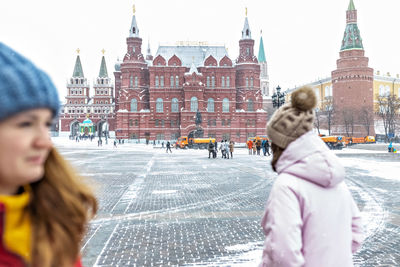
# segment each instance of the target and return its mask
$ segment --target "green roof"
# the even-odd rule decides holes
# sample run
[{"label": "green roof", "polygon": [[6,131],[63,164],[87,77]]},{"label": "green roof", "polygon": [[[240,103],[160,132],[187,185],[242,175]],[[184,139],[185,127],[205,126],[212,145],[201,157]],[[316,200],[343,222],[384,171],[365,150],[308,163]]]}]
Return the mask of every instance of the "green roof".
[{"label": "green roof", "polygon": [[342,42],[341,51],[345,50],[356,49],[363,49],[362,39],[360,35],[360,32],[358,28],[357,24],[353,23],[350,24],[348,24],[347,23]]},{"label": "green roof", "polygon": [[76,61],[72,77],[84,77],[83,71],[79,55],[78,55],[76,59]]},{"label": "green roof", "polygon": [[105,59],[103,55],[102,59],[99,73],[99,77],[108,77],[108,75]]},{"label": "green roof", "polygon": [[263,39],[261,35],[259,49],[258,57],[258,61],[261,62],[266,62],[265,54],[264,50]]},{"label": "green roof", "polygon": [[355,10],[355,6],[354,5],[353,0],[350,0],[350,2],[348,8],[349,12],[351,10]]}]

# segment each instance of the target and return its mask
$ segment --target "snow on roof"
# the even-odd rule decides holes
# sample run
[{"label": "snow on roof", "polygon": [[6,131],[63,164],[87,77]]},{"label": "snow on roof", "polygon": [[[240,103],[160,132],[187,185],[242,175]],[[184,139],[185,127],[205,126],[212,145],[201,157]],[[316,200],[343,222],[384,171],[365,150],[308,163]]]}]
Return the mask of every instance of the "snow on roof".
[{"label": "snow on roof", "polygon": [[228,52],[224,46],[180,46],[164,45],[160,45],[154,58],[160,55],[167,61],[175,54],[182,62],[182,66],[190,68],[193,62],[196,67],[204,66],[204,62],[207,57],[211,55],[219,62],[224,56],[228,56]]}]

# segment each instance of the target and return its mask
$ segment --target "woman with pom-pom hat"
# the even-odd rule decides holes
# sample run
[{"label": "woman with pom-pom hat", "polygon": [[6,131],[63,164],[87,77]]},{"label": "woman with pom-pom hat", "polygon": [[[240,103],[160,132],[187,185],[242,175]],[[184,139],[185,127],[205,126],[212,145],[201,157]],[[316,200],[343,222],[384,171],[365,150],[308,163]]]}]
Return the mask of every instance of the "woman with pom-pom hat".
[{"label": "woman with pom-pom hat", "polygon": [[314,113],[313,109],[316,105],[316,97],[312,89],[308,87],[304,87],[292,93],[291,101],[280,108],[274,113],[267,126],[267,133],[270,140],[273,153],[272,168],[279,174],[270,192],[262,222],[262,226],[266,237],[260,266],[298,266],[323,267],[353,266],[352,255],[361,245],[363,236],[360,213],[344,180],[345,172],[339,160],[327,147],[317,134],[313,132]]}]

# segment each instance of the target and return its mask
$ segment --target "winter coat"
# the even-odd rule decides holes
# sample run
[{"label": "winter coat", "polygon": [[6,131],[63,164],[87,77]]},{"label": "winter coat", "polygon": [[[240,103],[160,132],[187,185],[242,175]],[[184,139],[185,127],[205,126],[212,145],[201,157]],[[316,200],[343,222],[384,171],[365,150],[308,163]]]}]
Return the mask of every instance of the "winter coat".
[{"label": "winter coat", "polygon": [[230,143],[229,146],[229,148],[230,152],[234,152],[234,143]]},{"label": "winter coat", "polygon": [[208,150],[210,151],[214,151],[214,143],[210,142],[208,145]]},{"label": "winter coat", "polygon": [[262,226],[266,237],[264,246],[261,266],[272,266],[287,267],[295,266],[318,267],[342,267],[353,266],[352,255],[361,245],[363,238],[360,213],[344,180],[345,172],[337,157],[329,150],[320,137],[310,131],[291,143],[283,152],[276,165],[278,176],[271,190],[262,222]]},{"label": "winter coat", "polygon": [[252,149],[253,145],[253,143],[250,139],[247,144],[248,148],[248,149]]},{"label": "winter coat", "polygon": [[[0,195],[0,266],[8,266],[19,267],[28,266],[31,260],[31,224],[28,216],[23,216],[23,210],[28,205],[30,196],[28,190],[20,194],[8,196]],[[75,264],[74,267],[81,267],[82,265],[79,259]]]}]

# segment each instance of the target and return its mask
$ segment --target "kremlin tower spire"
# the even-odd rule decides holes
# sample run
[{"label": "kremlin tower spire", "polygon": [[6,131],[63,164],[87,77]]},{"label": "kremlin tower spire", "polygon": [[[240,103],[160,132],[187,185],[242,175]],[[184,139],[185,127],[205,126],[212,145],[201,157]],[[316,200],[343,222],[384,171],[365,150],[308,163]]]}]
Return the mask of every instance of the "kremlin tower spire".
[{"label": "kremlin tower spire", "polygon": [[353,0],[350,0],[349,7],[348,5],[348,9],[346,12],[346,28],[344,34],[344,36],[342,42],[341,51],[351,49],[363,49],[362,40],[357,24],[357,10],[356,10],[354,5]]}]

